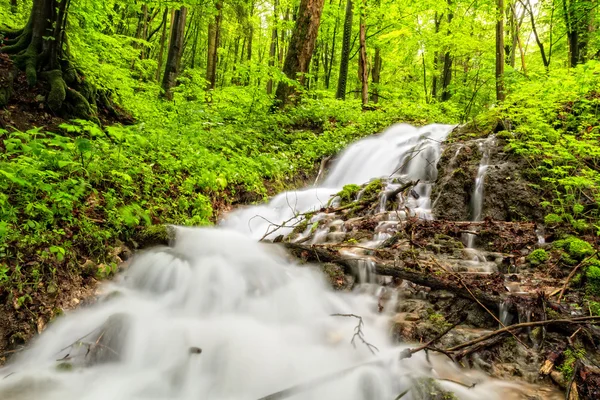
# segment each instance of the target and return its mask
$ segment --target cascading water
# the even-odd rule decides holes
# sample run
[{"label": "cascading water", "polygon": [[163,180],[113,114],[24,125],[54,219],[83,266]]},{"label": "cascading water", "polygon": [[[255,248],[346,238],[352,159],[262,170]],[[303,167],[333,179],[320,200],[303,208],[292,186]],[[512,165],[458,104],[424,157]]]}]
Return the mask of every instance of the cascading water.
[{"label": "cascading water", "polygon": [[[474,189],[471,198],[470,206],[471,214],[471,221],[481,221],[483,210],[483,202],[485,178],[489,165],[490,150],[494,143],[495,138],[493,135],[488,138],[478,143],[479,148],[482,154],[482,158],[480,163],[475,181]],[[475,236],[471,234],[467,234],[467,248],[474,248],[474,244]]]},{"label": "cascading water", "polygon": [[237,210],[228,216],[223,225],[239,231],[245,232],[258,239],[264,236],[271,238],[283,234],[289,234],[298,220],[297,214],[318,210],[328,205],[334,195],[340,191],[346,184],[364,184],[375,178],[394,178],[406,180],[420,181],[411,197],[409,207],[414,214],[424,218],[431,218],[429,197],[431,186],[437,175],[437,164],[441,151],[441,142],[446,138],[453,126],[447,125],[430,125],[420,128],[404,124],[399,124],[391,127],[380,135],[361,140],[348,147],[341,155],[326,178],[321,185],[297,191],[281,193],[265,205]]},{"label": "cascading water", "polygon": [[[337,293],[332,291],[317,270],[292,264],[276,245],[259,243],[247,236],[249,223],[254,237],[262,237],[269,225],[250,218],[258,213],[274,221],[285,221],[296,210],[307,210],[324,202],[344,184],[394,174],[404,153],[422,143],[422,135],[441,141],[450,127],[436,126],[419,129],[400,126],[377,138],[365,140],[350,147],[340,159],[323,187],[278,196],[270,204],[238,212],[224,225],[237,226],[242,233],[223,228],[175,228],[176,238],[172,247],[157,248],[138,254],[119,279],[104,286],[104,293],[95,305],[70,312],[56,321],[9,365],[0,370],[0,399],[5,400],[113,400],[159,399],[264,400],[269,394],[292,388],[272,398],[306,400],[334,399],[355,400],[389,400],[405,392],[414,378],[450,376],[450,380],[439,380],[440,387],[454,392],[461,399],[507,399],[517,385],[492,380],[472,371],[460,371],[447,359],[432,355],[430,364],[420,352],[409,359],[399,360],[400,347],[392,344],[389,338],[389,315],[378,313],[378,298],[367,292]],[[403,172],[413,178],[433,179],[433,171],[424,165],[424,159],[409,161],[421,164],[425,170],[410,167]],[[363,316],[362,337],[378,349],[372,349],[357,339],[354,347],[350,341],[356,332],[357,320],[348,314]],[[477,386],[467,387],[456,383],[457,377],[463,377]],[[439,154],[434,141],[428,155]]]}]

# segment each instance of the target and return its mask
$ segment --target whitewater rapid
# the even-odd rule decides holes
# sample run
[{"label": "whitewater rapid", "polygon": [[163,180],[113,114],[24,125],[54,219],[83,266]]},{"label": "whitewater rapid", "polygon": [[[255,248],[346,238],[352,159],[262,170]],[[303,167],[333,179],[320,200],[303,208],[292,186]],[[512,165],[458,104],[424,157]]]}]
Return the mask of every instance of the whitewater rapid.
[{"label": "whitewater rapid", "polygon": [[[378,297],[367,291],[333,292],[317,267],[296,265],[277,245],[256,242],[269,226],[267,220],[282,222],[300,212],[320,207],[346,183],[365,183],[371,178],[395,176],[421,180],[425,186],[433,182],[441,143],[452,127],[439,125],[417,128],[401,125],[392,128],[380,136],[363,140],[349,147],[340,157],[322,186],[277,196],[269,204],[236,211],[220,228],[175,228],[175,240],[171,246],[152,249],[137,254],[129,267],[112,282],[104,284],[95,305],[68,312],[54,322],[21,354],[0,370],[0,400],[109,400],[165,399],[257,400],[283,390],[285,395],[268,399],[335,400],[393,400],[419,377],[438,377],[443,371],[464,377],[478,385],[470,389],[447,380],[439,381],[439,385],[465,399],[507,399],[502,389],[511,385],[485,378],[480,374],[458,370],[449,360],[432,355],[433,364],[427,363],[422,352],[401,361],[398,356],[403,347],[390,341],[390,318],[397,311],[394,303],[379,313]],[[373,351],[359,339],[351,343],[358,321],[356,317],[333,314],[350,314],[361,316],[363,338],[378,349]],[[300,384],[307,384],[290,393],[285,390]],[[424,202],[414,206],[425,210],[429,205]]]}]

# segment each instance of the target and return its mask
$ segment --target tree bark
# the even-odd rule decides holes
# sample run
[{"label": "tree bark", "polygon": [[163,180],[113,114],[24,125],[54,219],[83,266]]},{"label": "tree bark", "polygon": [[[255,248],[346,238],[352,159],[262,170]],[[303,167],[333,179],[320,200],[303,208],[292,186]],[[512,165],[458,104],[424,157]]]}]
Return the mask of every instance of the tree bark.
[{"label": "tree bark", "polygon": [[[159,50],[157,64],[157,68],[155,76],[155,79],[158,83],[160,80],[160,76],[162,69],[163,60],[164,54],[164,50],[166,42],[167,20],[169,8],[166,6],[163,16],[163,23],[160,42],[159,46]],[[174,14],[174,10],[172,11],[171,26],[173,25]]]},{"label": "tree bark", "polygon": [[348,69],[350,51],[352,30],[353,12],[353,7],[352,0],[347,0],[346,11],[345,16],[343,36],[341,57],[340,66],[336,96],[337,99],[345,99],[347,83]]},{"label": "tree bark", "polygon": [[180,71],[180,66],[183,49],[183,44],[186,18],[187,14],[187,8],[183,5],[180,9],[175,11],[173,22],[171,29],[171,34],[165,70],[163,78],[162,87],[165,97],[170,100],[172,99],[172,93],[171,89],[175,86],[176,80]]},{"label": "tree bark", "polygon": [[[450,99],[451,95],[449,88],[451,83],[452,73],[452,64],[453,60],[450,51],[446,51],[444,55],[444,59],[442,75],[442,89],[441,100],[446,101]],[[449,27],[452,21],[453,17],[453,13],[451,9],[452,4],[452,0],[447,0],[448,10],[447,22],[448,24],[447,36],[450,36],[451,32]]]},{"label": "tree bark", "polygon": [[380,53],[380,48],[376,46],[372,70],[372,81],[373,85],[371,99],[373,103],[377,104],[379,100],[379,91],[380,75],[382,67],[382,59]]},{"label": "tree bark", "polygon": [[[275,65],[275,61],[277,48],[278,33],[277,29],[278,17],[278,10],[279,2],[278,0],[274,0],[273,9],[273,23],[269,53],[269,60],[268,64],[272,69]],[[273,80],[274,79],[270,78],[267,84],[267,94],[271,95],[273,90]]]},{"label": "tree bark", "polygon": [[[438,86],[438,64],[440,57],[440,53],[437,49],[434,54],[433,67],[432,90],[431,89],[432,99],[437,100],[438,96],[437,90]],[[443,13],[438,16],[437,10],[434,17],[434,24],[436,37],[440,30],[441,23],[443,18]]]},{"label": "tree bark", "polygon": [[591,14],[591,10],[593,6],[590,0],[562,0],[564,17],[567,33],[567,38],[569,46],[569,62],[571,67],[575,67],[577,64],[584,63],[587,57],[587,48],[589,37],[589,23]]},{"label": "tree bark", "polygon": [[533,34],[537,45],[538,45],[544,66],[547,70],[549,67],[549,61],[546,55],[544,44],[541,41],[537,31],[534,14],[530,0],[527,0],[527,3],[525,4],[525,8],[529,15]]},{"label": "tree bark", "polygon": [[499,102],[505,100],[504,71],[504,32],[504,0],[497,0],[497,6],[496,37],[496,70],[495,74],[496,80],[496,98]]},{"label": "tree bark", "polygon": [[208,89],[214,89],[216,82],[216,73],[218,57],[218,52],[222,14],[223,0],[217,0],[216,7],[217,12],[214,18],[214,21],[209,22],[208,31],[208,44],[207,67],[206,79],[208,82]]},{"label": "tree bark", "polygon": [[361,11],[359,33],[359,71],[361,83],[361,96],[362,106],[365,107],[368,103],[369,99],[368,92],[368,66],[366,50],[366,7],[365,0],[363,0]]},{"label": "tree bark", "polygon": [[[373,64],[371,73],[372,75],[372,88],[371,101],[377,105],[379,98],[379,92],[380,74],[382,66],[382,61],[380,49],[380,45],[375,45],[375,52],[373,60]],[[378,10],[380,7],[380,0],[376,0],[376,6]],[[381,19],[377,25],[378,31],[381,27]]]},{"label": "tree bark", "polygon": [[[301,0],[295,27],[291,38],[287,55],[284,62],[283,71],[288,78],[293,80],[297,79],[300,85],[304,85],[305,79],[305,75],[308,70],[314,49],[318,33],[324,0]],[[289,103],[291,95],[295,92],[295,87],[283,81],[278,84],[276,92],[276,97],[281,107]]]}]

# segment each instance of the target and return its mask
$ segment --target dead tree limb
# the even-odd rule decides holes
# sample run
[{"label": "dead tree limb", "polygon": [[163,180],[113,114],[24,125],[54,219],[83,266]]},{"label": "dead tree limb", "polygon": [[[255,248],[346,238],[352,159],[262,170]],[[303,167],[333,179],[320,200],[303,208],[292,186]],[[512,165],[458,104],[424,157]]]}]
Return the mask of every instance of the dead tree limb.
[{"label": "dead tree limb", "polygon": [[589,316],[585,317],[581,317],[570,319],[562,319],[539,321],[517,324],[502,328],[481,336],[480,337],[445,350],[449,352],[454,352],[466,348],[502,334],[509,333],[510,331],[517,330],[522,328],[552,325],[575,324],[588,324],[596,321],[600,321],[600,316]]},{"label": "dead tree limb", "polygon": [[373,354],[375,354],[374,350],[380,351],[376,346],[370,343],[365,340],[364,335],[362,328],[363,328],[364,324],[362,317],[354,314],[342,314],[337,313],[331,315],[333,316],[346,317],[350,317],[357,318],[359,322],[358,323],[354,330],[354,334],[351,340],[351,344],[356,348],[355,339],[358,338],[369,350]]},{"label": "dead tree limb", "polygon": [[598,254],[598,250],[596,252],[586,258],[573,268],[569,275],[568,276],[562,288],[558,297],[557,302],[560,303],[569,283],[575,274],[581,266],[585,264],[588,260],[594,257]]},{"label": "dead tree limb", "polygon": [[[497,311],[500,303],[504,299],[502,296],[486,293],[473,287],[470,292],[455,282],[442,279],[426,271],[417,271],[406,267],[402,262],[398,261],[391,265],[385,263],[380,260],[371,258],[375,264],[376,274],[390,276],[406,280],[414,283],[418,285],[425,286],[435,290],[445,290],[453,292],[458,296],[467,299],[472,300],[474,296],[483,304],[487,307]],[[317,247],[293,243],[283,243],[284,247],[292,254],[297,257],[308,262],[329,262],[337,264],[343,267],[346,272],[350,273],[360,258],[354,258],[342,257],[336,252],[323,247]]]}]

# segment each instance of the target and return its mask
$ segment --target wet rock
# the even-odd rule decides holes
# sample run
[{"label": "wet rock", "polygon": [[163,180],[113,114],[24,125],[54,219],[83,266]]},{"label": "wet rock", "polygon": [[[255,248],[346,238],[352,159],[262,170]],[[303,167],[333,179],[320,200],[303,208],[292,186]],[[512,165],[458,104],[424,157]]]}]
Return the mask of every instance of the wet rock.
[{"label": "wet rock", "polygon": [[[489,166],[486,172],[484,185],[482,219],[487,217],[498,220],[508,221],[529,220],[540,221],[544,218],[543,211],[539,205],[539,196],[531,186],[532,182],[528,181],[524,174],[529,167],[525,160],[502,151],[507,142],[497,139],[490,149]],[[438,178],[432,192],[433,206],[433,213],[438,219],[457,220],[470,220],[469,206],[474,188],[474,182],[481,159],[479,148],[482,139],[463,140],[466,136],[462,134],[459,141],[446,145],[438,165]]]}]

